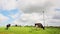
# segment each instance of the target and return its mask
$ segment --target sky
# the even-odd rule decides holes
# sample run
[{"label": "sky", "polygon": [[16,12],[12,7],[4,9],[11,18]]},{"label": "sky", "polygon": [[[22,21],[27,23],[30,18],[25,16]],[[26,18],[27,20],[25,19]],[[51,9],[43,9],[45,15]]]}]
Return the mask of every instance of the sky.
[{"label": "sky", "polygon": [[[14,24],[23,25],[34,25],[34,23],[42,23],[44,26],[44,22],[45,19],[45,26],[60,26],[60,1],[59,3],[60,0],[0,0],[0,26],[6,26],[4,25],[9,24],[16,25]],[[43,10],[44,12],[44,19],[43,21]]]}]

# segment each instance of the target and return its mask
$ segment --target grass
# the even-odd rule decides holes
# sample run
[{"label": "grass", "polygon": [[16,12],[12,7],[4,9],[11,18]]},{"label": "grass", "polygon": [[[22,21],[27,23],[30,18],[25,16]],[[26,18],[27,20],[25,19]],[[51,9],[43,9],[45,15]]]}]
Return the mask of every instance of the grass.
[{"label": "grass", "polygon": [[37,28],[37,29],[34,27],[11,27],[7,30],[6,31],[5,27],[0,27],[0,34],[60,34],[60,28],[52,28],[54,27],[50,28],[52,27],[48,28],[44,28],[46,29],[44,30],[40,28]]}]

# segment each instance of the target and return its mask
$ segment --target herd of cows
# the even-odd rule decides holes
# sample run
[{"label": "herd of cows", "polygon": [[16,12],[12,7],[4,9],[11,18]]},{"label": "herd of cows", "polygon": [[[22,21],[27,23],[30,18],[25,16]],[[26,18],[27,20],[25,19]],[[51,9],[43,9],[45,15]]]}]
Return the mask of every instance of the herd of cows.
[{"label": "herd of cows", "polygon": [[[35,23],[35,27],[40,28],[42,28],[44,31],[45,27],[40,23]],[[11,25],[12,24],[7,24],[6,27],[7,31]],[[15,26],[17,26],[16,24]]]}]

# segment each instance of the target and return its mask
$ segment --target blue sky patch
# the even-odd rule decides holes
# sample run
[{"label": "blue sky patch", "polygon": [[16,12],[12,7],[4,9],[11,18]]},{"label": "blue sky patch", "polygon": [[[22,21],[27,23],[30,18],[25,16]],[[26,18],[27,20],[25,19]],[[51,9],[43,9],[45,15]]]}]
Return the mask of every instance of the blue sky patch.
[{"label": "blue sky patch", "polygon": [[21,12],[17,9],[7,10],[2,10],[1,8],[0,13],[1,14],[9,18],[10,19],[5,22],[1,23],[2,24],[12,23],[13,21],[19,17],[19,14],[16,18],[12,18],[11,16],[8,15],[16,15],[17,13],[21,14],[18,12]]}]

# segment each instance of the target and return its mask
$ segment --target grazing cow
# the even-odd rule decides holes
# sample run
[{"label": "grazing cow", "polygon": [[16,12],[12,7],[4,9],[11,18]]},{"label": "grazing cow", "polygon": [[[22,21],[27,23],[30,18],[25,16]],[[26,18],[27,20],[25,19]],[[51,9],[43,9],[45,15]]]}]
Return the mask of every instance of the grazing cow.
[{"label": "grazing cow", "polygon": [[37,27],[45,29],[41,23],[35,23],[35,27]]},{"label": "grazing cow", "polygon": [[11,25],[12,24],[7,24],[6,27],[7,30]]},{"label": "grazing cow", "polygon": [[17,23],[15,26],[17,27]]}]

